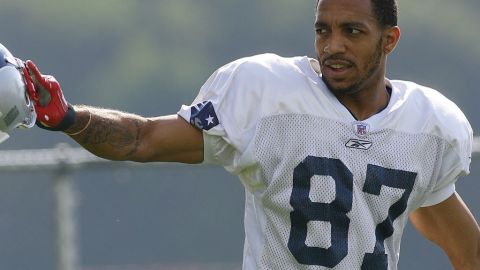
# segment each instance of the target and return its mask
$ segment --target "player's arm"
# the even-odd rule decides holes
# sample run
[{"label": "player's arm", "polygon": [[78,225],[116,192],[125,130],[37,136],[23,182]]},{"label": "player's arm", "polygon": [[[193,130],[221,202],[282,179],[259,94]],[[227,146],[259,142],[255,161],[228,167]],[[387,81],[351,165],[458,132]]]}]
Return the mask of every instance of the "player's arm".
[{"label": "player's arm", "polygon": [[27,86],[34,97],[37,116],[37,125],[45,129],[64,132],[75,140],[82,146],[97,156],[113,160],[130,160],[143,162],[156,161],[166,161],[190,163],[200,163],[203,159],[203,134],[180,117],[175,115],[151,118],[146,118],[133,114],[112,110],[83,106],[72,106],[65,100],[59,84],[52,76],[42,75],[36,66],[31,61],[27,61],[24,71]]},{"label": "player's arm", "polygon": [[421,234],[441,247],[447,255],[456,270],[469,270],[480,269],[480,229],[475,219],[459,195],[455,192],[451,197],[437,205],[419,208],[410,215],[410,220]]},{"label": "player's arm", "polygon": [[83,147],[98,156],[113,160],[130,160],[142,162],[161,161],[167,161],[189,163],[200,163],[203,159],[203,139],[202,132],[192,126],[183,119],[177,115],[173,115],[150,118],[146,118],[136,115],[117,111],[84,106],[75,106],[76,118],[74,124],[64,132],[69,135]]}]

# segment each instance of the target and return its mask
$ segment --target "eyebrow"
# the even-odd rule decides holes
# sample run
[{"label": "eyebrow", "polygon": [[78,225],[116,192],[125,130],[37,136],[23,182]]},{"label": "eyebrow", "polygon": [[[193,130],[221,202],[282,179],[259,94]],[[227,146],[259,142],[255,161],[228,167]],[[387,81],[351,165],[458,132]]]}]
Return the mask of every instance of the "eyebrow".
[{"label": "eyebrow", "polygon": [[346,23],[342,23],[341,26],[343,28],[358,28],[365,29],[369,27],[364,23],[358,22],[357,22],[344,22]]},{"label": "eyebrow", "polygon": [[[343,28],[357,28],[366,29],[368,28],[366,24],[361,22],[354,22],[356,21],[348,22],[348,21],[340,24],[340,27]],[[324,22],[320,21],[316,21],[318,22],[315,22],[315,28],[323,28],[328,26],[328,24]]]},{"label": "eyebrow", "polygon": [[323,22],[319,21],[316,21],[314,26],[316,27],[314,28],[322,28],[327,26],[327,24]]}]

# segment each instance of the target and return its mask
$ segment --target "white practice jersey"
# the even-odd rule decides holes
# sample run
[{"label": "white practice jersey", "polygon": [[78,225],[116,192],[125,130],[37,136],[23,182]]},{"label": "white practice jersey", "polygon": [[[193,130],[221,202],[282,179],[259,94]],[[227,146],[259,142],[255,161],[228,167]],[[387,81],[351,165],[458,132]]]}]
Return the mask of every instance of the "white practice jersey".
[{"label": "white practice jersey", "polygon": [[327,88],[312,66],[316,61],[305,57],[284,58],[271,54],[264,54],[235,61],[220,68],[206,82],[191,106],[183,106],[178,114],[204,132],[205,162],[220,164],[232,173],[238,175],[246,189],[244,269],[306,269],[311,270],[344,269],[397,270],[402,233],[410,213],[417,208],[436,204],[448,198],[455,190],[454,183],[459,176],[468,174],[471,157],[472,131],[468,122],[457,106],[435,90],[406,81],[386,81],[392,92],[388,107],[364,121],[357,121]]}]

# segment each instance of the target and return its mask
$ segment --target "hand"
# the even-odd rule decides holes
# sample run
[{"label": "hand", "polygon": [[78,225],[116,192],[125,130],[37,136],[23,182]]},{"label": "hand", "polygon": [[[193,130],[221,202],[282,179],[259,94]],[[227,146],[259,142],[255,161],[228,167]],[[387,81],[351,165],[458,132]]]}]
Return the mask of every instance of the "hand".
[{"label": "hand", "polygon": [[23,74],[25,78],[27,89],[31,97],[34,101],[34,105],[37,115],[37,126],[45,129],[59,131],[63,131],[69,128],[73,124],[75,116],[75,112],[73,108],[66,100],[64,96],[59,83],[53,76],[47,75],[42,75],[37,67],[31,60],[27,60],[23,69]]}]

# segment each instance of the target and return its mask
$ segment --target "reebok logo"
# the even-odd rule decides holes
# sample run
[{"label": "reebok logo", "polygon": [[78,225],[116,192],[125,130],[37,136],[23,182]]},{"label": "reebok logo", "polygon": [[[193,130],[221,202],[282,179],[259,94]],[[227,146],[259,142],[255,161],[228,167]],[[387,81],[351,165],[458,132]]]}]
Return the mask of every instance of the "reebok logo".
[{"label": "reebok logo", "polygon": [[346,143],[346,147],[349,148],[365,150],[367,150],[372,147],[372,142],[363,140],[355,139],[351,139]]}]

